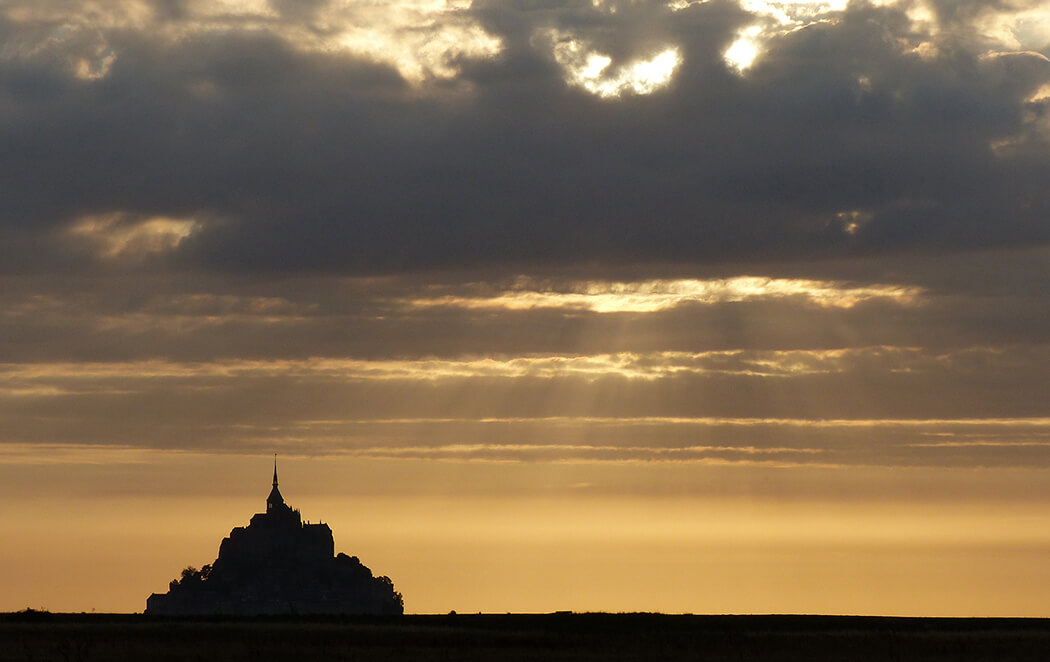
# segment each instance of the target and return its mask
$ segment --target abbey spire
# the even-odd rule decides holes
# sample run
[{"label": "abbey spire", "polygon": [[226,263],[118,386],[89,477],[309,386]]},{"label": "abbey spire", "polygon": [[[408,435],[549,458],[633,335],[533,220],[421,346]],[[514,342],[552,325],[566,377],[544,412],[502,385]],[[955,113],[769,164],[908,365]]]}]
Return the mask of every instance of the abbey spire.
[{"label": "abbey spire", "polygon": [[277,464],[277,456],[275,453],[273,481],[272,489],[267,499],[266,513],[270,513],[276,510],[287,508],[283,498],[278,489]]}]

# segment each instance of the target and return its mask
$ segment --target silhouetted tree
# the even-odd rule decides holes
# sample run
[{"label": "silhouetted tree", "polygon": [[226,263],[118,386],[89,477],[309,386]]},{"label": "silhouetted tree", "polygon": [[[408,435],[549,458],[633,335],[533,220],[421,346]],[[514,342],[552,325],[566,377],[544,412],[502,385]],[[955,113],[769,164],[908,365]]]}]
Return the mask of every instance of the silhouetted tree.
[{"label": "silhouetted tree", "polygon": [[177,585],[184,586],[198,585],[206,581],[211,573],[212,567],[210,564],[206,564],[199,570],[192,566],[188,566],[182,570],[180,579],[172,581],[168,586],[173,586]]},{"label": "silhouetted tree", "polygon": [[404,600],[402,594],[394,589],[393,581],[388,576],[379,576],[375,578],[376,582],[388,588],[393,597],[395,602],[403,609],[404,605]]}]

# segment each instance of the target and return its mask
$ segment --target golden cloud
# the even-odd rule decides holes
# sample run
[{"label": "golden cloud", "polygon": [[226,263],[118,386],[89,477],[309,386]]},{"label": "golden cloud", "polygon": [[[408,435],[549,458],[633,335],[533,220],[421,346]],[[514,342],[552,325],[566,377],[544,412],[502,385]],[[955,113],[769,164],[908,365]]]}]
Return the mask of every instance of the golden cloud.
[{"label": "golden cloud", "polygon": [[414,307],[432,307],[441,306],[476,309],[528,310],[538,308],[569,308],[601,313],[642,312],[656,312],[684,304],[709,304],[794,298],[825,308],[851,308],[859,303],[875,299],[890,301],[902,305],[914,305],[920,301],[923,289],[912,286],[888,285],[857,285],[836,281],[739,276],[725,279],[656,279],[634,282],[588,281],[573,284],[561,290],[542,289],[542,284],[525,278],[519,279],[512,289],[489,295],[439,294],[402,300],[404,304]]},{"label": "golden cloud", "polygon": [[68,236],[85,245],[98,257],[105,259],[140,259],[153,254],[168,252],[176,248],[184,240],[200,229],[202,225],[194,219],[159,216],[136,219],[121,213],[84,216],[73,222],[67,229]]}]

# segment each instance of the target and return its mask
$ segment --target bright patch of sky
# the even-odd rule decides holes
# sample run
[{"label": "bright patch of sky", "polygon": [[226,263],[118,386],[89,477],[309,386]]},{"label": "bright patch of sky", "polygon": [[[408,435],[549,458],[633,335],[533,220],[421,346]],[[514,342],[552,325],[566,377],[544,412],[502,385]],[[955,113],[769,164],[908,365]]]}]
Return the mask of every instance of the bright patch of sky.
[{"label": "bright patch of sky", "polygon": [[519,282],[516,288],[490,296],[443,295],[417,298],[410,301],[411,306],[446,306],[467,308],[524,310],[536,308],[576,308],[600,313],[637,312],[655,312],[688,303],[710,304],[732,302],[794,298],[827,308],[849,308],[863,301],[874,299],[890,300],[903,305],[914,304],[922,294],[918,288],[887,285],[858,286],[845,283],[799,279],[783,279],[741,276],[725,279],[700,280],[694,279],[665,280],[659,279],[640,282],[614,282],[598,281],[581,283],[572,291],[549,291],[526,279]]},{"label": "bright patch of sky", "polygon": [[1001,44],[1004,49],[1023,50],[1046,51],[1050,46],[1050,6],[1044,2],[1043,6],[1034,7],[1026,10],[1006,13],[991,13],[979,22],[977,27],[985,34]]},{"label": "bright patch of sky", "polygon": [[603,98],[617,97],[623,94],[649,94],[666,85],[671,79],[681,60],[678,49],[669,47],[647,58],[637,59],[615,67],[612,58],[593,49],[587,44],[568,33],[550,29],[542,36],[550,42],[554,57],[565,73],[567,82]]},{"label": "bright patch of sky", "polygon": [[[325,42],[324,49],[345,50],[395,66],[406,79],[417,83],[429,77],[452,78],[459,73],[454,61],[465,58],[476,59],[496,56],[502,49],[501,41],[488,33],[478,24],[462,14],[471,4],[460,0],[395,0],[366,3],[338,2],[330,4],[315,22],[321,29],[335,35]],[[316,39],[315,34],[303,35],[304,41]]]},{"label": "bright patch of sky", "polygon": [[29,0],[17,0],[0,9],[4,16],[22,28],[22,41],[2,45],[0,58],[33,56],[51,50],[68,61],[72,75],[88,80],[104,78],[120,54],[113,50],[104,33],[109,30],[147,31],[155,38],[178,40],[210,33],[225,33],[237,30],[271,34],[304,51],[337,53],[346,52],[390,65],[409,81],[420,82],[428,78],[452,78],[458,74],[457,60],[496,56],[502,48],[500,40],[463,13],[471,3],[460,0],[396,0],[369,2],[336,1],[327,3],[313,15],[284,17],[267,0],[188,1],[178,17],[165,16],[151,4],[139,1],[85,4],[57,9]]},{"label": "bright patch of sky", "polygon": [[[323,4],[316,12],[285,16],[266,0],[187,0],[179,17],[165,16],[154,4],[138,0],[53,6],[28,0],[14,0],[0,9],[4,17],[20,27],[21,37],[0,47],[0,58],[34,56],[48,50],[67,61],[71,74],[86,81],[105,78],[120,55],[106,34],[111,30],[147,31],[153,36],[178,40],[202,34],[238,30],[272,34],[301,50],[358,55],[393,67],[407,80],[417,83],[430,79],[450,79],[458,75],[458,61],[494,57],[502,51],[503,43],[469,15],[471,3],[465,0],[377,0],[373,2],[337,0]],[[650,94],[669,82],[682,58],[673,44],[626,62],[618,62],[571,34],[546,30],[546,43],[565,72],[567,82],[606,99],[626,94]],[[848,0],[740,0],[741,7],[753,15],[754,21],[741,29],[723,55],[727,65],[742,74],[759,59],[771,39],[819,22],[834,21],[848,5]],[[989,51],[1046,51],[1050,46],[1050,8],[1037,5],[1022,9],[983,12],[971,28],[989,44]],[[914,52],[925,57],[936,56],[937,17],[925,2],[902,3],[898,0],[873,0],[873,4],[903,6],[919,33],[930,38],[911,45]],[[673,0],[665,6],[677,11],[708,0]],[[616,6],[596,1],[594,10],[615,13]]]},{"label": "bright patch of sky", "polygon": [[[756,21],[738,31],[737,37],[723,54],[726,63],[735,71],[742,74],[760,57],[770,39],[819,23],[838,20],[836,15],[847,8],[848,0],[834,0],[827,2],[813,2],[806,0],[740,0],[741,7],[754,15]],[[979,35],[990,43],[990,52],[1007,50],[1020,51],[1045,51],[1050,45],[1050,8],[1039,6],[1021,10],[987,12],[978,19],[973,27]],[[902,3],[897,0],[872,0],[875,6],[899,5],[903,7],[919,33],[934,37],[938,31],[935,12],[924,2]],[[932,41],[922,41],[914,44],[912,51],[924,57],[936,56],[938,50]],[[681,10],[695,3],[677,0],[667,5],[674,10]]]},{"label": "bright patch of sky", "polygon": [[833,14],[845,10],[848,0],[833,0],[829,2],[811,2],[804,0],[781,0],[777,1],[755,0],[740,0],[742,8],[753,14],[757,18],[755,22],[739,31],[736,39],[723,54],[725,61],[731,68],[739,73],[746,71],[763,52],[765,43],[772,38],[820,22],[830,20]]}]

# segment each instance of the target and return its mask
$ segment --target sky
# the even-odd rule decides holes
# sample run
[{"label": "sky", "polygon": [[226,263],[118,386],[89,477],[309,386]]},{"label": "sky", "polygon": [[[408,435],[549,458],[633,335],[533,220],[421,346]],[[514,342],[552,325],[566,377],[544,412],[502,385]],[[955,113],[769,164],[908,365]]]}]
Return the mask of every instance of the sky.
[{"label": "sky", "polygon": [[1050,130],[1050,7],[1032,0],[766,1],[762,0],[0,0],[0,610],[136,612],[186,566],[212,562],[222,538],[262,509],[278,452],[283,496],[309,520],[331,524],[337,549],[392,578],[409,612],[637,611],[1050,617]]}]

